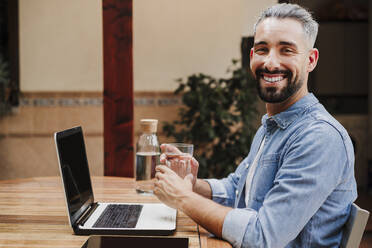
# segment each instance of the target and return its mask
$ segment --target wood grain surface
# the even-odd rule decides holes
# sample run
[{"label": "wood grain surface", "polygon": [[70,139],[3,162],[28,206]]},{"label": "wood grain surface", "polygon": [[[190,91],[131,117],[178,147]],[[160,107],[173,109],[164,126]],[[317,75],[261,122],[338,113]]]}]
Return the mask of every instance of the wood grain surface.
[{"label": "wood grain surface", "polygon": [[[14,180],[0,181],[0,247],[52,247],[79,248],[87,240],[88,236],[80,236],[74,235],[68,221],[66,205],[60,177],[41,177],[39,178],[20,179]],[[110,202],[160,202],[153,196],[142,196],[137,194],[134,189],[134,180],[131,178],[107,177],[92,177],[95,201]],[[189,237],[189,248],[206,247],[231,247],[228,243],[215,238],[180,211],[179,210],[177,218],[177,229],[173,236],[178,237]]]}]

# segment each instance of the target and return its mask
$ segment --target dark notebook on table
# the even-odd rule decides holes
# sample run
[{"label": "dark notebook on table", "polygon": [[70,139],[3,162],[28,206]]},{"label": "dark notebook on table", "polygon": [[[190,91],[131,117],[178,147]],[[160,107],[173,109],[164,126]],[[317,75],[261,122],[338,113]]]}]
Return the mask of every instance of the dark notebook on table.
[{"label": "dark notebook on table", "polygon": [[141,237],[125,236],[127,237],[117,236],[114,237],[110,236],[91,236],[84,244],[81,248],[120,248],[127,247],[146,248],[150,247],[157,248],[155,247],[168,248],[188,248],[189,238],[182,238],[178,237],[174,238],[160,237]]}]

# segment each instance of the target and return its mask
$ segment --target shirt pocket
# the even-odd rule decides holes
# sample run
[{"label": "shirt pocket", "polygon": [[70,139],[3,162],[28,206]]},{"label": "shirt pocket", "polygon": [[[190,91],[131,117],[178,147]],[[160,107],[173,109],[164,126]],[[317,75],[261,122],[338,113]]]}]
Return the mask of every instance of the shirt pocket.
[{"label": "shirt pocket", "polygon": [[280,154],[278,153],[274,153],[272,154],[268,154],[262,155],[253,178],[253,183],[251,187],[251,191],[252,197],[255,201],[262,203],[265,197],[268,192],[273,186],[274,179],[277,173]]}]

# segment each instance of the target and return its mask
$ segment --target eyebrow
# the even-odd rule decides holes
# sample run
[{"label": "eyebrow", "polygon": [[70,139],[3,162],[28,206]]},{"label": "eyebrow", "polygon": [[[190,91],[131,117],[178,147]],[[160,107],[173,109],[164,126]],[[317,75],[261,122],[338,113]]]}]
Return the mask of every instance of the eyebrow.
[{"label": "eyebrow", "polygon": [[256,42],[255,41],[254,46],[263,45],[267,45],[268,43],[264,41],[259,41],[261,42]]},{"label": "eyebrow", "polygon": [[297,45],[295,43],[286,41],[280,41],[279,44],[282,45],[291,46],[296,48],[297,50]]},{"label": "eyebrow", "polygon": [[[283,45],[295,47],[297,50],[297,45],[295,43],[287,41],[281,41],[280,40],[279,45]],[[254,43],[254,47],[256,46],[263,45],[267,45],[269,44],[265,41],[258,41],[260,42],[256,42]]]}]

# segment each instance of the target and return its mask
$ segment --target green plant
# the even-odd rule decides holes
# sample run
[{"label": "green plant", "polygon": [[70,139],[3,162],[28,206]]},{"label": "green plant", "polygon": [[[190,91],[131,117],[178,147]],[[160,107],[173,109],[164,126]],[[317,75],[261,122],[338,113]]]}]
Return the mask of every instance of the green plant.
[{"label": "green plant", "polygon": [[163,130],[167,137],[172,137],[178,142],[192,142],[196,147],[196,157],[199,162],[199,177],[223,177],[235,170],[237,164],[248,154],[253,136],[255,132],[254,123],[257,117],[256,104],[257,97],[255,83],[249,72],[245,69],[241,68],[239,61],[233,60],[233,64],[228,70],[229,77],[217,79],[211,76],[200,73],[189,76],[185,82],[181,78],[176,81],[180,84],[175,91],[176,95],[182,94],[182,101],[185,106],[180,108],[179,114],[180,120],[177,120],[172,123],[164,122]]}]

